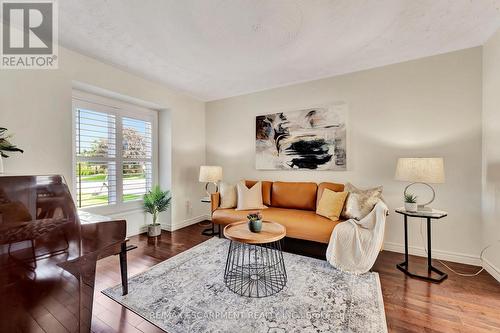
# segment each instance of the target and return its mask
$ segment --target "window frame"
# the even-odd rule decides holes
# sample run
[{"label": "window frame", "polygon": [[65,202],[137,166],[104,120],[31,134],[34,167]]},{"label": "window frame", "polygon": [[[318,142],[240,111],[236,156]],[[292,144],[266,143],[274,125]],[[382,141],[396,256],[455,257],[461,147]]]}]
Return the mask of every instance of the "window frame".
[{"label": "window frame", "polygon": [[[76,169],[77,161],[82,159],[82,157],[77,158],[76,143],[76,117],[77,109],[84,108],[95,111],[115,115],[115,120],[116,142],[115,157],[89,157],[88,159],[93,161],[112,162],[116,161],[116,202],[103,205],[83,207],[79,209],[98,214],[114,214],[129,211],[142,210],[142,200],[138,200],[123,202],[123,162],[130,161],[130,159],[123,159],[123,143],[122,118],[124,117],[151,122],[152,146],[151,167],[152,177],[151,175],[152,186],[158,183],[158,111],[122,101],[117,100],[84,92],[73,90],[72,97],[72,171],[73,199],[76,205],[77,199],[77,182]],[[146,159],[137,159],[143,161]],[[84,160],[88,158],[83,157]]]}]

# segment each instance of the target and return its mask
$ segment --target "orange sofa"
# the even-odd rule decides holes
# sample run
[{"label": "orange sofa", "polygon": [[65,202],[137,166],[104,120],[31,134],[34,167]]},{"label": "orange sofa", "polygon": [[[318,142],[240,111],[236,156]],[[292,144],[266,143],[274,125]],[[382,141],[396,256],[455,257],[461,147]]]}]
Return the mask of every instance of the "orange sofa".
[{"label": "orange sofa", "polygon": [[[282,224],[286,229],[286,237],[305,240],[328,244],[332,230],[342,221],[334,221],[316,214],[316,207],[325,188],[339,192],[343,191],[345,185],[341,184],[324,182],[319,184],[308,182],[278,182],[262,181],[262,190],[263,204],[269,208],[261,210],[264,219]],[[212,212],[212,222],[219,225],[219,229],[224,226],[233,222],[245,220],[249,210],[237,211],[234,209],[223,209],[219,207],[220,199],[219,193],[214,193],[211,198]],[[253,186],[257,181],[245,181],[247,187]]]}]

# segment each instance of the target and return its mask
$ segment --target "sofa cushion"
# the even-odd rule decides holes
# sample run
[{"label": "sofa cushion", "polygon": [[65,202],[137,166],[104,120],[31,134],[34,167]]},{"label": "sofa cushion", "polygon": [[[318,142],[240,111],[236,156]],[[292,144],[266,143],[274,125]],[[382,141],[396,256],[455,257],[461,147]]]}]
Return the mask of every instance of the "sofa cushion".
[{"label": "sofa cushion", "polygon": [[374,207],[379,200],[382,200],[382,195],[383,187],[381,186],[369,189],[360,189],[349,183],[346,183],[345,190],[349,192],[344,208],[341,215],[345,219],[353,219],[360,220],[370,213]]},{"label": "sofa cushion", "polygon": [[324,190],[327,189],[329,189],[335,192],[343,192],[344,190],[344,184],[327,182],[323,182],[318,185],[317,196],[317,201],[316,205],[318,205]]},{"label": "sofa cushion", "polygon": [[237,205],[236,210],[251,210],[266,209],[267,207],[263,205],[262,194],[262,183],[258,182],[250,188],[247,187],[243,180],[237,184]]},{"label": "sofa cushion", "polygon": [[237,204],[237,196],[236,185],[233,185],[225,182],[221,182],[219,187],[220,199],[220,207],[223,208],[235,208]]},{"label": "sofa cushion", "polygon": [[[261,181],[262,185],[262,194],[263,204],[267,206],[271,206],[271,190],[273,182],[269,181]],[[259,181],[249,180],[245,180],[245,182],[246,186],[250,188],[258,182]]]},{"label": "sofa cushion", "polygon": [[309,182],[274,182],[272,186],[271,197],[271,206],[273,207],[294,209],[316,211],[316,204],[317,184]]},{"label": "sofa cushion", "polygon": [[[263,219],[279,223],[286,227],[286,237],[308,240],[328,244],[331,233],[334,228],[341,221],[333,221],[327,218],[318,215],[313,211],[289,209],[270,207],[262,211]],[[212,216],[212,221],[217,224],[226,225],[230,223],[245,220],[248,212],[242,211],[236,211],[233,209],[217,209]]]},{"label": "sofa cushion", "polygon": [[[250,213],[247,211],[238,211],[234,209],[223,209],[219,208],[212,213],[212,222],[217,224],[226,225],[235,222],[239,221],[246,220],[246,216]],[[267,208],[265,211],[272,209],[273,208]]]},{"label": "sofa cushion", "polygon": [[334,221],[339,220],[340,215],[342,211],[344,204],[348,194],[348,192],[336,192],[329,189],[325,189],[319,202],[316,210],[316,214],[326,217]]}]

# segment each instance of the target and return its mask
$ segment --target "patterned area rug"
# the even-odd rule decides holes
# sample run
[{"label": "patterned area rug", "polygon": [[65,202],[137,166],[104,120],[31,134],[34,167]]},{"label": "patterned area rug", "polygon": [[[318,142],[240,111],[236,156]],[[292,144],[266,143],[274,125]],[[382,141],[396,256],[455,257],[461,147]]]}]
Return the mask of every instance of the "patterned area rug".
[{"label": "patterned area rug", "polygon": [[287,286],[280,292],[267,298],[248,298],[239,296],[231,291],[225,286],[223,278],[229,241],[224,239],[212,238],[129,279],[129,295],[121,296],[121,285],[104,290],[103,293],[169,333],[186,332],[372,332],[387,332],[384,308],[378,273],[369,273],[357,276],[341,272],[332,267],[325,261],[287,253],[284,256],[288,277]]}]

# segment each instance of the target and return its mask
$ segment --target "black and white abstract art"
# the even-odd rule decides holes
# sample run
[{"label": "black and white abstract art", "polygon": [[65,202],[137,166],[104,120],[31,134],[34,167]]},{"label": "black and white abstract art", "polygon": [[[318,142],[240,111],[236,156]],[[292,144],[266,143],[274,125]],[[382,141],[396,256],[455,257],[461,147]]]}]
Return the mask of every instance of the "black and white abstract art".
[{"label": "black and white abstract art", "polygon": [[347,108],[346,104],[335,104],[335,105],[262,115],[256,117],[256,168],[260,170],[280,170],[292,169],[327,170],[346,171],[346,120]]}]

